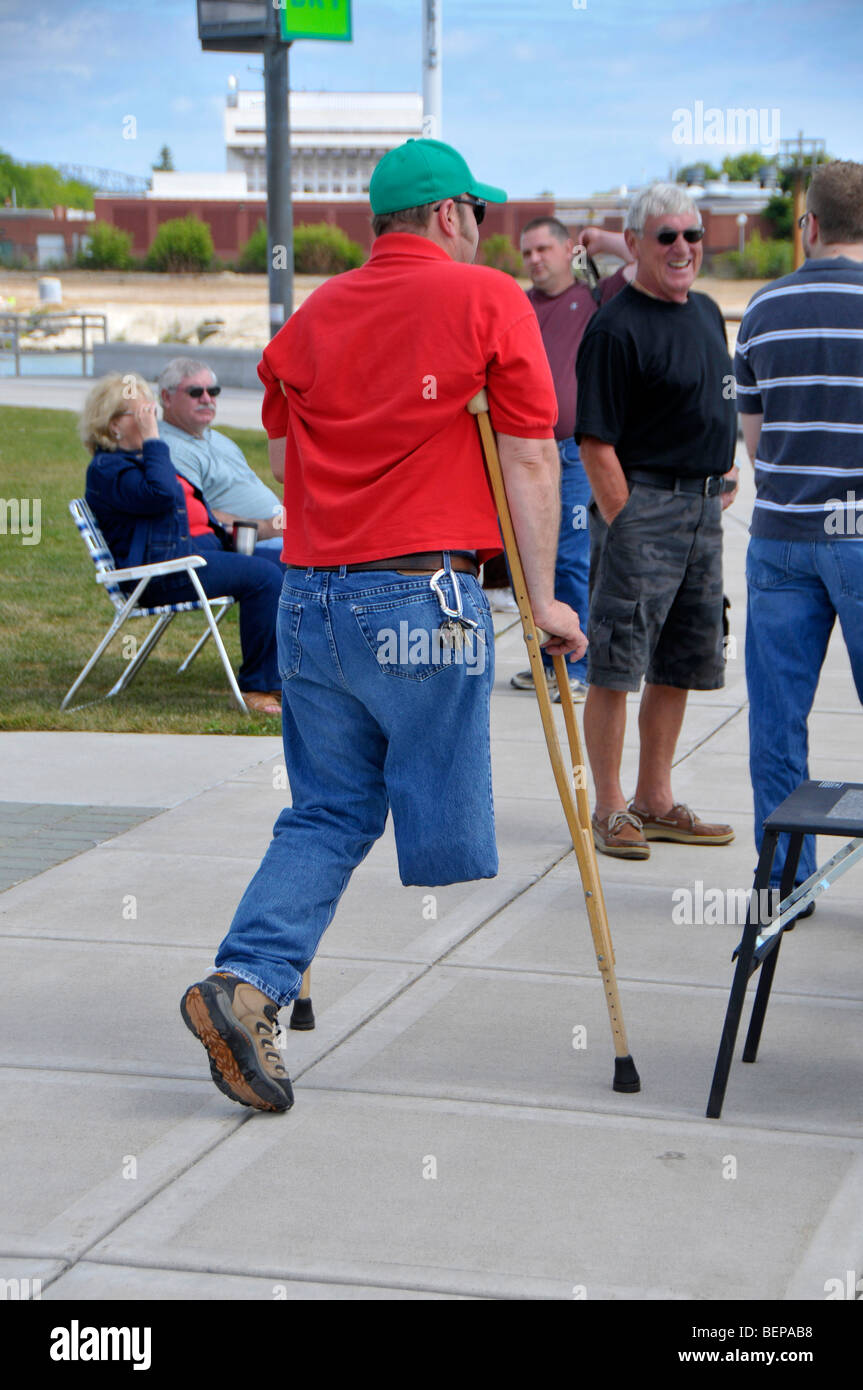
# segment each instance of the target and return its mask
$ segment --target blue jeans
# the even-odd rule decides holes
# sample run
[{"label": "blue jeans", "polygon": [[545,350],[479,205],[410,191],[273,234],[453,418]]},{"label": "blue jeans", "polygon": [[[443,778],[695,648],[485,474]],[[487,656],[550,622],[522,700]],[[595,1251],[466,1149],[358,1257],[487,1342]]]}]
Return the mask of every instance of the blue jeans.
[{"label": "blue jeans", "polygon": [[279,565],[284,573],[284,567],[281,561],[281,554],[283,547],[283,538],[279,536],[258,541],[255,546],[254,554],[256,558],[264,559]]},{"label": "blue jeans", "polygon": [[[763,820],[809,775],[807,723],[834,622],[838,614],[859,698],[863,703],[863,540],[785,541],[751,537],[747,557],[748,604],[745,657],[750,710],[750,769],[754,798],[756,846],[761,850]],[[795,881],[799,883],[815,871],[815,838],[809,835],[804,841]],[[773,864],[770,886],[779,887],[789,836],[781,835]]]},{"label": "blue jeans", "polygon": [[[582,631],[587,632],[590,558],[590,539],[587,507],[591,499],[591,488],[581,461],[578,447],[573,439],[557,441],[561,464],[561,520],[555,574],[554,594],[556,599],[566,603],[577,611]],[[587,656],[569,664],[571,678],[585,682],[587,675]],[[543,662],[548,670],[552,669],[553,659],[543,650]]]},{"label": "blue jeans", "polygon": [[[217,969],[232,971],[283,1005],[298,994],[302,979],[353,871],[385,829],[388,810],[392,809],[400,875],[404,884],[440,885],[496,875],[498,867],[491,787],[489,712],[494,660],[494,633],[488,604],[476,578],[459,573],[465,617],[477,622],[485,640],[475,639],[456,659],[437,637],[444,616],[425,576],[412,577],[393,571],[316,573],[293,568],[286,570],[279,610],[278,633],[283,692],[283,741],[293,804],[278,817],[268,849],[242,900],[216,958]],[[442,582],[449,606],[454,607],[451,578]]]},{"label": "blue jeans", "polygon": [[[255,556],[247,556],[224,550],[215,536],[209,534],[192,537],[192,553],[202,554],[208,563],[196,571],[207,597],[234,596],[239,602],[239,626],[243,661],[237,674],[240,691],[274,692],[279,686],[276,634],[279,595],[281,590],[281,572],[270,563]],[[149,606],[166,601],[172,603],[199,598],[189,579],[182,579],[164,591],[155,580],[147,586],[142,600]]]}]

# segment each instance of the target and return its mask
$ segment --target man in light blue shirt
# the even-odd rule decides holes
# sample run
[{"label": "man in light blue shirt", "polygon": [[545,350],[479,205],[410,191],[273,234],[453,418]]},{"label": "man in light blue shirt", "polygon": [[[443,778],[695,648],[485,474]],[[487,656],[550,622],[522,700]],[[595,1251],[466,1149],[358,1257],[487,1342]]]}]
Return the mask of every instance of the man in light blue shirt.
[{"label": "man in light blue shirt", "polygon": [[189,358],[175,358],[167,364],[157,381],[164,417],[159,426],[159,437],[169,446],[173,468],[202,493],[205,501],[218,520],[229,526],[235,520],[254,520],[259,528],[255,554],[279,563],[282,546],[282,508],[278,497],[252,470],[238,446],[225,435],[210,428],[216,412],[215,399],[221,389],[212,370],[200,361]]}]

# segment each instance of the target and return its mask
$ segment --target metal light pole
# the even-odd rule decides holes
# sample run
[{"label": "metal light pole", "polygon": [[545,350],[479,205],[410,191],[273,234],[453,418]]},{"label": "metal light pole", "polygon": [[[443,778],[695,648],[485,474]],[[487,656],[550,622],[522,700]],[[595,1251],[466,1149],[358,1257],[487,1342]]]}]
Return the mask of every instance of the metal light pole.
[{"label": "metal light pole", "polygon": [[267,245],[270,337],[274,336],[291,315],[293,306],[293,232],[289,103],[289,75],[288,52],[290,45],[267,39],[263,50],[265,95],[267,198]]},{"label": "metal light pole", "polygon": [[423,0],[423,137],[442,140],[442,0]]}]

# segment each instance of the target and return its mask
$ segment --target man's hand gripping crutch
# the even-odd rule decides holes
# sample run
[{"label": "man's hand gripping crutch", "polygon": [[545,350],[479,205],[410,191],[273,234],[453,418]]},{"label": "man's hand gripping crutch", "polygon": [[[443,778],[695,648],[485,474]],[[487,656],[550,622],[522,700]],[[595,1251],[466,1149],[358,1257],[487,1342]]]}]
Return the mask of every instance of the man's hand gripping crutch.
[{"label": "man's hand gripping crutch", "polygon": [[589,808],[584,782],[584,763],[569,683],[565,654],[583,655],[587,642],[573,624],[572,610],[562,603],[544,602],[539,614],[553,634],[545,646],[553,658],[569,745],[574,780],[564,766],[540,651],[540,635],[532,612],[525,575],[515,535],[494,432],[489,421],[487,395],[483,389],[468,403],[467,410],[477,416],[483,450],[495,499],[531,668],[550,760],[578,863],[598,967],[603,981],[615,1049],[614,1090],[625,1092],[640,1091],[640,1078],[628,1048],[614,967],[614,955],[593,841]]}]

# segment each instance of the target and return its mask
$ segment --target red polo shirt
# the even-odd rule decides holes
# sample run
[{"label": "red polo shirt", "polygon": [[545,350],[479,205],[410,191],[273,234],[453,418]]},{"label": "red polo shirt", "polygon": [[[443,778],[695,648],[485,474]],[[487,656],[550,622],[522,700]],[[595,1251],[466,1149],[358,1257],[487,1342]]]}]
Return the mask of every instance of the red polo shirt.
[{"label": "red polo shirt", "polygon": [[485,471],[476,422],[464,407],[486,385],[492,426],[499,432],[525,438],[552,438],[558,407],[535,313],[515,280],[493,269],[455,262],[431,240],[414,234],[392,233],[375,239],[369,261],[361,268],[334,277],[310,296],[266,348],[258,370],[265,387],[262,420],[269,438],[286,438],[283,560],[296,565],[334,565],[429,550],[478,550],[481,560],[502,550],[496,513]]},{"label": "red polo shirt", "polygon": [[195,536],[212,533],[206,507],[196,496],[192,485],[181,475],[177,473],[177,479],[184,492],[189,525],[189,536]]}]

